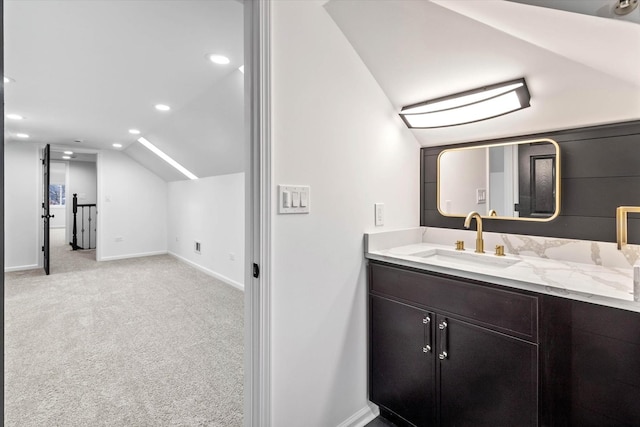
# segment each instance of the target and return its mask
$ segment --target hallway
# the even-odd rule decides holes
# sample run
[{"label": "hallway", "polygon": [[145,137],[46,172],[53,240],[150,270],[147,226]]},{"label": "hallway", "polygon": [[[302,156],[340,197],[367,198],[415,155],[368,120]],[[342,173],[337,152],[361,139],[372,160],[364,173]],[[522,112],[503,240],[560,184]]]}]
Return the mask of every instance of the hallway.
[{"label": "hallway", "polygon": [[52,232],[52,274],[46,277],[41,270],[5,273],[5,403],[4,420],[6,426],[34,426],[49,425],[82,426],[90,425],[139,426],[185,425],[242,426],[243,371],[243,293],[167,255],[97,263],[94,251],[72,252],[65,242],[63,228]]}]

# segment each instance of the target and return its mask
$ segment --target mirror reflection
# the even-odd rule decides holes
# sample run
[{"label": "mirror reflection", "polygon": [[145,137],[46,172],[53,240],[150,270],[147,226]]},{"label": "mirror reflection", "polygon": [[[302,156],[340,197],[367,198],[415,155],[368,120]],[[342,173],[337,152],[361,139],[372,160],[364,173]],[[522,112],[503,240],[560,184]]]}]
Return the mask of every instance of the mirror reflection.
[{"label": "mirror reflection", "polygon": [[477,211],[484,217],[491,217],[495,219],[515,219],[537,221],[548,221],[559,215],[560,203],[560,155],[558,143],[549,139],[531,140],[442,150],[438,159],[438,209],[443,216],[463,217],[472,211]]}]

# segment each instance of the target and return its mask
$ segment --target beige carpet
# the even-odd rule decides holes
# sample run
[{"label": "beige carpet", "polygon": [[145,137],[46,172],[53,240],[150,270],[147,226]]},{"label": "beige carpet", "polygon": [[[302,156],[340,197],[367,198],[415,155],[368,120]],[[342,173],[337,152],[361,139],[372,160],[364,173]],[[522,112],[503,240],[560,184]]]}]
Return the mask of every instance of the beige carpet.
[{"label": "beige carpet", "polygon": [[9,426],[241,426],[243,389],[243,293],[204,274],[170,256],[161,256],[97,263],[92,252],[73,252],[59,243],[52,251],[51,276],[39,271],[7,273],[5,279],[5,376],[4,422]]}]

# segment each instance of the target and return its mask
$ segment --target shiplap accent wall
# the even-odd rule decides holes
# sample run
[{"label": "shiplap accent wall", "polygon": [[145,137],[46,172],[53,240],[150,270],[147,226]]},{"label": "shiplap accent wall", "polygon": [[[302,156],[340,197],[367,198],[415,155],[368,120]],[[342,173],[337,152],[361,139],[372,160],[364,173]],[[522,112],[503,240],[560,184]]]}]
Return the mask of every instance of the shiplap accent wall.
[{"label": "shiplap accent wall", "polygon": [[[615,210],[617,206],[624,205],[640,206],[640,121],[545,133],[495,140],[481,141],[460,145],[423,148],[421,158],[421,226],[462,229],[464,219],[441,216],[437,209],[437,157],[441,151],[448,148],[540,138],[551,138],[559,143],[561,156],[561,207],[559,217],[549,222],[536,222],[486,219],[483,223],[485,231],[599,241],[616,242]],[[640,244],[640,214],[629,214],[628,229],[628,243]]]}]

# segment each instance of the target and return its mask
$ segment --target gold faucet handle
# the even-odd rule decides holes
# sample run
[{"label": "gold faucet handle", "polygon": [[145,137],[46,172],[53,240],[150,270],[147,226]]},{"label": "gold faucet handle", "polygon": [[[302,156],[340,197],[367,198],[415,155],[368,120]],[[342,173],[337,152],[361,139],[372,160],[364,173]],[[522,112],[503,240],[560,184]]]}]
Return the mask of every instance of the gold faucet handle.
[{"label": "gold faucet handle", "polygon": [[464,245],[464,241],[460,240],[458,241],[456,241],[456,250],[463,251],[465,250]]},{"label": "gold faucet handle", "polygon": [[495,255],[498,256],[505,256],[504,250],[504,246],[502,245],[496,245],[495,248]]}]

